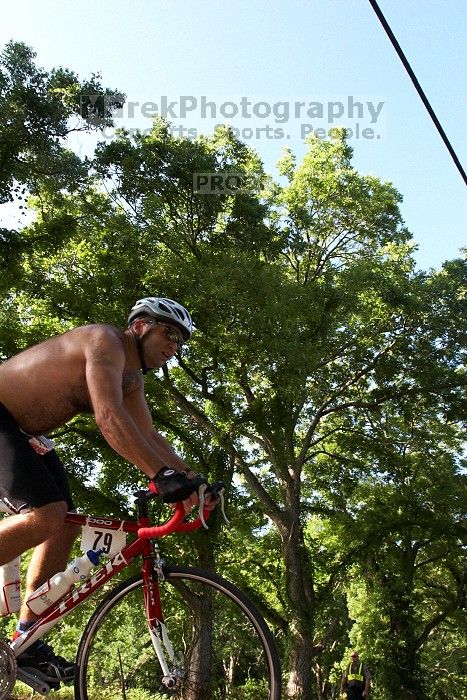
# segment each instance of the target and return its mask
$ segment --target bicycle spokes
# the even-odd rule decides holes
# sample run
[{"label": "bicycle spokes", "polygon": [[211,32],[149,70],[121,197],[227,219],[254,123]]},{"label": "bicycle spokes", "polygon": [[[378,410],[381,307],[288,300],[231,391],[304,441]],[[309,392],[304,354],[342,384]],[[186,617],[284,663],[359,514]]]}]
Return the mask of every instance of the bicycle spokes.
[{"label": "bicycle spokes", "polygon": [[164,615],[164,623],[154,621],[148,627],[144,604],[144,584],[140,576],[123,583],[103,601],[88,625],[78,655],[79,674],[77,700],[125,700],[122,695],[117,650],[121,651],[121,662],[125,679],[126,700],[246,700],[280,700],[280,668],[271,635],[264,622],[248,601],[234,586],[210,573],[182,567],[165,569],[164,580],[159,582],[161,605]]},{"label": "bicycle spokes", "polygon": [[16,678],[17,668],[16,660],[13,652],[10,646],[2,641],[0,641],[0,700],[8,698],[14,686]]}]

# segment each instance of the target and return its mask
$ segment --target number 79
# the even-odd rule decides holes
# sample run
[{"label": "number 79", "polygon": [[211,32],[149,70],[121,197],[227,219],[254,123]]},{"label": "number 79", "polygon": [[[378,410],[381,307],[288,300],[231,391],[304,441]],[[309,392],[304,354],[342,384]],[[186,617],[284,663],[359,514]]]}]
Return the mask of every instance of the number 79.
[{"label": "number 79", "polygon": [[[103,553],[108,554],[112,545],[113,537],[112,533],[110,532],[94,531],[94,534],[97,535],[93,545],[93,550],[102,549]],[[101,540],[103,540],[101,544]]]}]

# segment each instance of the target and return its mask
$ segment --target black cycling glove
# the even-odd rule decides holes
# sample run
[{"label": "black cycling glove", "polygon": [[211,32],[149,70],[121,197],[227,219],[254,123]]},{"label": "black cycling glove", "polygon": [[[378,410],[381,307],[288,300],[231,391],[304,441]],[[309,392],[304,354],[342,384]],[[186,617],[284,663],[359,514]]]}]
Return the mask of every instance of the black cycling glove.
[{"label": "black cycling glove", "polygon": [[169,467],[163,467],[153,479],[152,482],[154,486],[150,489],[156,491],[161,498],[166,503],[173,503],[183,501],[190,497],[203,484],[208,484],[207,479],[203,476],[198,474],[193,478],[189,480],[184,472],[179,472]]}]

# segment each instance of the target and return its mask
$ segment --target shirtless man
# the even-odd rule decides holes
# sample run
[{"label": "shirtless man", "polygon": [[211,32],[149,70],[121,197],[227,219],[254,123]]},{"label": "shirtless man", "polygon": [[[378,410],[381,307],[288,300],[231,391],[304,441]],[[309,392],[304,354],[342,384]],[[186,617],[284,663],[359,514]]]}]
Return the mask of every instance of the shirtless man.
[{"label": "shirtless man", "polygon": [[[72,545],[79,531],[77,526],[64,524],[64,515],[74,507],[65,470],[54,450],[40,455],[31,444],[31,437],[43,435],[61,426],[78,413],[92,412],[99,428],[109,445],[124,458],[139,468],[150,480],[154,479],[161,497],[167,502],[183,501],[187,513],[198,501],[197,489],[207,480],[191,471],[154,427],[144,395],[143,375],[150,369],[162,367],[191,336],[192,324],[190,314],[183,306],[169,299],[150,297],[138,301],[131,310],[126,331],[107,325],[92,325],[80,327],[30,348],[13,357],[0,366],[0,497],[14,514],[0,521],[0,566],[29,549],[35,547],[27,575],[24,599],[55,573],[66,567]],[[48,681],[71,681],[74,673],[74,665],[55,655],[50,646],[39,640],[18,657],[18,666],[28,668]],[[20,613],[19,630],[24,631],[37,619],[24,602]]]}]

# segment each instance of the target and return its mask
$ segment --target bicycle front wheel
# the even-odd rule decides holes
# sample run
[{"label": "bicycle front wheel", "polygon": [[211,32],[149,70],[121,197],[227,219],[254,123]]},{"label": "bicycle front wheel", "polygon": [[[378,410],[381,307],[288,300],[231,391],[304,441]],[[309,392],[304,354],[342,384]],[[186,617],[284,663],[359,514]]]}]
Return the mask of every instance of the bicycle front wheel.
[{"label": "bicycle front wheel", "polygon": [[93,614],[83,634],[78,651],[75,690],[75,700],[165,700],[169,697],[183,700],[280,700],[280,666],[273,638],[264,620],[248,598],[229,582],[214,574],[199,569],[180,567],[166,567],[164,571],[165,580],[159,583],[163,614],[168,636],[175,653],[178,682],[175,688],[169,690],[162,682],[163,675],[151,639],[146,621],[142,575],[124,581],[107,595]]}]

